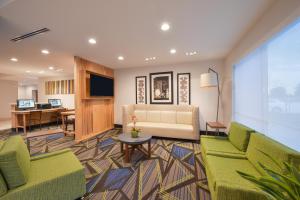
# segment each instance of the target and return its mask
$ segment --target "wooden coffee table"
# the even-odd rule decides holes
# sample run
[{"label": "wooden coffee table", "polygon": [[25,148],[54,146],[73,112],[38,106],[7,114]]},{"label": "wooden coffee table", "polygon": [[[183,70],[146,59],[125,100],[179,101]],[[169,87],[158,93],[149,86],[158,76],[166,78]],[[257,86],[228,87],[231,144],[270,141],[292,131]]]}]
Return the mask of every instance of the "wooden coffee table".
[{"label": "wooden coffee table", "polygon": [[[151,140],[152,136],[150,135],[140,133],[138,138],[133,138],[132,139],[131,134],[120,134],[118,137],[120,141],[121,145],[121,151],[123,154],[124,150],[124,143],[125,145],[125,157],[124,159],[126,163],[130,162],[131,158],[131,156],[134,152],[135,148],[136,149],[147,155],[150,159],[151,155]],[[142,145],[146,143],[148,143],[148,149],[146,150]]]}]

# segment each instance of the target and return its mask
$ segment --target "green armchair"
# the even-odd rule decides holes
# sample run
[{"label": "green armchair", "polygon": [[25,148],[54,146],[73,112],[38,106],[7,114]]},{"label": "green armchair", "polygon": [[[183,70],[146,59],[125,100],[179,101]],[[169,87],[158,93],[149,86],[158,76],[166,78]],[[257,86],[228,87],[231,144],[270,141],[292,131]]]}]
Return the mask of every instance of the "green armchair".
[{"label": "green armchair", "polygon": [[86,193],[86,188],[84,172],[84,168],[70,149],[66,149],[59,151],[32,157],[31,158],[24,142],[21,136],[13,136],[4,141],[0,141],[0,200],[33,200],[37,199],[58,200],[73,200],[81,197]]}]

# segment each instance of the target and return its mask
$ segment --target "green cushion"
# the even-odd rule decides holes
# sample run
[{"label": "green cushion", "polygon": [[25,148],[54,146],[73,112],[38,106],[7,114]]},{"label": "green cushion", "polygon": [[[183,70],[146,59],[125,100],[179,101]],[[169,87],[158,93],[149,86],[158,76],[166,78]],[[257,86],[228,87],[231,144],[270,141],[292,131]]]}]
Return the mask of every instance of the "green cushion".
[{"label": "green cushion", "polygon": [[247,159],[240,159],[207,155],[207,164],[206,168],[208,177],[208,181],[210,186],[210,190],[215,199],[234,199],[253,200],[253,199],[257,200],[266,199],[265,195],[264,195],[260,189],[250,182],[243,178],[236,172],[237,170],[249,173],[255,176],[260,176],[260,174],[254,167]]},{"label": "green cushion", "polygon": [[228,138],[224,137],[206,136],[201,136],[201,141],[200,141],[204,151],[205,156],[208,153],[213,154],[214,152],[216,153],[235,154],[241,155],[245,155],[245,152],[238,150],[233,144],[229,142]]},{"label": "green cushion", "polygon": [[[1,172],[0,173],[0,197],[7,193],[7,186]],[[4,141],[0,141],[0,152],[4,144]]]},{"label": "green cushion", "polygon": [[0,168],[9,189],[12,189],[24,184],[27,182],[29,176],[30,166],[30,156],[25,143],[24,142],[21,136],[12,136],[7,139],[0,152]]},{"label": "green cushion", "polygon": [[247,127],[236,122],[232,122],[230,127],[229,134],[229,141],[237,148],[241,151],[246,151],[248,145],[251,132],[253,132],[255,131]]},{"label": "green cushion", "polygon": [[280,163],[282,168],[283,168],[283,162],[287,162],[292,164],[299,169],[300,163],[300,153],[280,143],[262,134],[256,132],[251,134],[249,145],[247,150],[246,155],[250,162],[263,174],[265,174],[265,171],[259,166],[258,162],[260,162],[266,166],[278,172],[280,172],[280,170],[278,166],[269,158],[262,153],[260,152],[262,151],[267,154]]},{"label": "green cushion", "polygon": [[11,190],[5,195],[3,200],[11,200],[9,199],[20,200],[47,199],[47,200],[68,199],[73,200],[81,197],[85,194],[86,188],[86,182],[84,174],[84,168],[81,164],[77,158],[71,151],[67,151],[63,150],[54,153],[46,154],[37,158],[32,160],[31,165],[30,171],[30,175],[27,183],[13,190]]}]

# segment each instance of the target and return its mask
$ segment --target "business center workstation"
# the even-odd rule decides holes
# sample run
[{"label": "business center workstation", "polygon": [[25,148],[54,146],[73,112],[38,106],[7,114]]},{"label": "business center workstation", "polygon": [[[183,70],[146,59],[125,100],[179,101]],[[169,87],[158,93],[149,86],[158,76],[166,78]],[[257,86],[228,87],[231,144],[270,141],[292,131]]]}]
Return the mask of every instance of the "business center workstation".
[{"label": "business center workstation", "polygon": [[12,127],[17,133],[21,127],[26,135],[28,128],[30,132],[34,128],[40,128],[40,129],[44,126],[49,126],[54,123],[58,126],[62,120],[61,113],[68,110],[63,107],[61,99],[48,99],[48,103],[37,103],[32,99],[18,99],[16,103],[11,104]]}]

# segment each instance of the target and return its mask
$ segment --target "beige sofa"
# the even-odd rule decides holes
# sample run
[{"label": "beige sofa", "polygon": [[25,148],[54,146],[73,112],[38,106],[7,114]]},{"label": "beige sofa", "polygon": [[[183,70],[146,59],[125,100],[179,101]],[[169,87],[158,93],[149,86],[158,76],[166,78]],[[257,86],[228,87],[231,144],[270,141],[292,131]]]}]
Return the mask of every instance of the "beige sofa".
[{"label": "beige sofa", "polygon": [[185,139],[198,140],[199,138],[199,108],[195,106],[173,105],[140,105],[135,104],[133,105],[127,105],[123,106],[123,132],[128,134],[133,126],[131,118],[134,114],[137,118],[136,127],[141,129],[143,133],[150,134],[154,136]]}]

